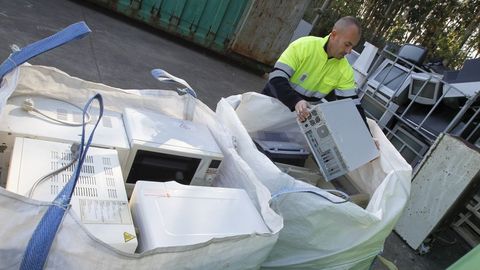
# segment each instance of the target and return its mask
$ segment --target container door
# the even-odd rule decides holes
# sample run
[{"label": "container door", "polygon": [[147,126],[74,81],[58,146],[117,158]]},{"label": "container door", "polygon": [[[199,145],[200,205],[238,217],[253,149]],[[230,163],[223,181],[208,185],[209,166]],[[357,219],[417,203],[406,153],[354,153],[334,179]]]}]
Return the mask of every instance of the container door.
[{"label": "container door", "polygon": [[288,45],[297,26],[303,17],[304,13],[311,0],[282,1],[274,0],[256,0],[250,7],[242,24],[238,30],[235,38],[231,45],[231,50],[239,54],[268,65],[273,65],[283,51]]}]

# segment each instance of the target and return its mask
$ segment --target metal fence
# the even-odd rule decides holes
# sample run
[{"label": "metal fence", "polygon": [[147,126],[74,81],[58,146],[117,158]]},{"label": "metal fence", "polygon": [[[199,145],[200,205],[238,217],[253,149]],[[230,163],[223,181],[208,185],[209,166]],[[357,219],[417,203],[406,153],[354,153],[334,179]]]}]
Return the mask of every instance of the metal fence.
[{"label": "metal fence", "polygon": [[441,74],[437,74],[404,59],[386,48],[381,51],[364,81],[359,87],[362,105],[366,112],[367,116],[377,121],[391,142],[414,168],[420,163],[429,148],[441,133],[447,133],[460,137],[473,147],[480,148],[480,142],[479,138],[480,132],[480,106],[479,89],[467,90],[458,88],[455,83],[451,83]]}]

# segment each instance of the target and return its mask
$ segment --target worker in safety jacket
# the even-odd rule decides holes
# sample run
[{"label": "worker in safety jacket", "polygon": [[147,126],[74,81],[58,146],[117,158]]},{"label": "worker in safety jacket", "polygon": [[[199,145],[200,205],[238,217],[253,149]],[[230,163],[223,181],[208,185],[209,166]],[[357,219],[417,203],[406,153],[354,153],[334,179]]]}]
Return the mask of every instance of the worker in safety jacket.
[{"label": "worker in safety jacket", "polygon": [[277,98],[291,110],[295,110],[300,121],[304,122],[309,115],[308,101],[319,101],[334,90],[337,99],[352,98],[357,105],[360,113],[365,121],[365,115],[357,96],[353,70],[345,57],[359,41],[361,36],[361,27],[356,18],[348,16],[340,19],[336,22],[330,34],[324,38],[309,36],[300,38],[290,44],[280,57],[269,75],[269,80],[262,92],[263,94]]}]

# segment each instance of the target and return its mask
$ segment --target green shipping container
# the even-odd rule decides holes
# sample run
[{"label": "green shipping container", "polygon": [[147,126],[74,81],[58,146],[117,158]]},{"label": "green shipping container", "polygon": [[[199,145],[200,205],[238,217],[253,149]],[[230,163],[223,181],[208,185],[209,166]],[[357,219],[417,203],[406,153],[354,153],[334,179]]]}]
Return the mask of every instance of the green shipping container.
[{"label": "green shipping container", "polygon": [[103,6],[134,19],[142,21],[150,25],[181,37],[203,46],[208,47],[221,52],[225,51],[235,31],[235,29],[243,14],[249,0],[90,0],[90,1]]},{"label": "green shipping container", "polygon": [[272,66],[280,54],[289,44],[295,29],[303,16],[310,0],[283,1],[275,0],[88,0],[94,3],[180,37],[225,55],[240,59],[248,59],[268,66]]}]

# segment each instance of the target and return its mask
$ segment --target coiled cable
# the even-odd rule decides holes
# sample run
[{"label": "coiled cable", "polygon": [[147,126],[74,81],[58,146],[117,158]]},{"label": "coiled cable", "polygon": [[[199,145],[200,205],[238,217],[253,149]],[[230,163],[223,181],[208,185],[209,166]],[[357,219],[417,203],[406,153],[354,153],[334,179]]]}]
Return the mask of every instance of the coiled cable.
[{"label": "coiled cable", "polygon": [[[22,108],[26,111],[30,113],[34,112],[53,121],[66,125],[71,126],[80,126],[84,125],[84,123],[72,122],[64,120],[49,116],[49,115],[44,113],[35,107],[35,104],[32,98],[26,98],[22,104]],[[92,119],[89,113],[87,111],[86,115],[85,124],[88,124]],[[81,111],[82,109],[77,106],[76,105],[66,101],[61,100],[61,101],[66,103],[77,108]]]}]

